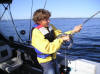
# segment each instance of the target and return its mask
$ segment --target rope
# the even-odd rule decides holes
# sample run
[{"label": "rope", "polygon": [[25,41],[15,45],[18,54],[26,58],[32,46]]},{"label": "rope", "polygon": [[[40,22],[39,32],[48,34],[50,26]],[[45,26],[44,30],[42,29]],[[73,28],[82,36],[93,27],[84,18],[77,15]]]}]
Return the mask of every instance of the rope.
[{"label": "rope", "polygon": [[8,8],[8,4],[6,7],[4,4],[2,4],[5,9],[3,13],[0,18],[0,22],[5,13]]},{"label": "rope", "polygon": [[45,9],[47,2],[47,0],[45,0],[45,3],[43,9]]},{"label": "rope", "polygon": [[14,28],[19,40],[22,40],[20,41],[24,42],[21,38],[17,31],[14,21],[12,15],[10,7],[10,3],[9,5],[9,11],[12,23]]}]

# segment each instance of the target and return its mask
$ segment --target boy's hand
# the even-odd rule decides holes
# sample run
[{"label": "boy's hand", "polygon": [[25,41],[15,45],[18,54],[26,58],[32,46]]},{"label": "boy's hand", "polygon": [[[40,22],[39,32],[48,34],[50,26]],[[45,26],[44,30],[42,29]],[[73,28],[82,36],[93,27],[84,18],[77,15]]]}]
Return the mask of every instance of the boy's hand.
[{"label": "boy's hand", "polygon": [[67,36],[64,36],[60,37],[64,40],[62,41],[70,41],[70,36],[68,34]]},{"label": "boy's hand", "polygon": [[81,28],[82,30],[82,25],[81,24],[76,26],[75,26],[73,30],[72,29],[72,34],[79,32],[80,32]]}]

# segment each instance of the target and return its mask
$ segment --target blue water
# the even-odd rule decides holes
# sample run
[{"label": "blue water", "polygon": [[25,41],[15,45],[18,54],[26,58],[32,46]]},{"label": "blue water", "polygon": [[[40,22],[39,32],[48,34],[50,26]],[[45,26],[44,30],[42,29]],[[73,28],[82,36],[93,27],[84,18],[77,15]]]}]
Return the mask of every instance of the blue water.
[{"label": "blue water", "polygon": [[[93,19],[92,19],[85,24],[83,26],[82,30],[78,33],[76,33],[73,37],[73,42],[74,40],[73,44],[72,49],[71,49],[67,51],[68,55],[70,55],[72,57],[76,57],[86,59],[95,61],[100,62],[100,58],[99,60],[100,56],[100,18],[95,18]],[[56,27],[57,28],[63,31],[63,32],[71,30],[75,27],[74,26],[81,24],[85,19],[86,21],[86,18],[53,18],[52,20],[51,18],[51,23],[55,25]],[[19,34],[24,41],[25,44],[29,39],[30,24],[30,20],[14,20],[16,28]],[[14,36],[14,40],[22,42],[18,39],[18,36],[17,36],[12,23],[10,22],[12,21],[3,21],[1,22],[0,23],[0,33],[2,33],[8,40],[9,36]],[[21,30],[25,30],[26,32],[26,34],[25,35],[21,35],[20,32]],[[64,50],[59,51],[63,53],[64,53]],[[33,22],[32,23],[33,25]]]}]

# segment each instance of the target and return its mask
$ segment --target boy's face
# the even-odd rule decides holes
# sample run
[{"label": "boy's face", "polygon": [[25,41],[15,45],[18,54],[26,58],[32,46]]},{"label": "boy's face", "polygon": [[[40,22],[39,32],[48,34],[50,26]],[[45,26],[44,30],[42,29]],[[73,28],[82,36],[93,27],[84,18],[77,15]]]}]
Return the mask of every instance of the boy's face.
[{"label": "boy's face", "polygon": [[45,26],[43,27],[48,27],[48,25],[50,22],[50,20],[48,19],[43,19],[45,20],[41,20],[39,23],[39,24]]}]

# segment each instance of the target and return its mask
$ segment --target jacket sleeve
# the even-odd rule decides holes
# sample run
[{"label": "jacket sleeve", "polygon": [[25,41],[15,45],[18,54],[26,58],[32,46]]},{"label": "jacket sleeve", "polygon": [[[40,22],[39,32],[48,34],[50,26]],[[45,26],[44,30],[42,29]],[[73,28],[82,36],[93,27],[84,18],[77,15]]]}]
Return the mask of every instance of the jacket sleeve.
[{"label": "jacket sleeve", "polygon": [[61,38],[57,39],[56,39],[52,42],[50,42],[46,39],[45,38],[43,34],[37,29],[34,29],[32,33],[32,43],[31,41],[32,46],[39,50],[41,52],[45,54],[51,54],[56,52],[60,47],[63,41]]},{"label": "jacket sleeve", "polygon": [[[62,31],[56,28],[54,25],[50,24],[52,27],[55,33],[56,37],[61,34],[62,34]],[[67,32],[63,32],[66,34],[72,34],[72,31],[65,31]]]}]

